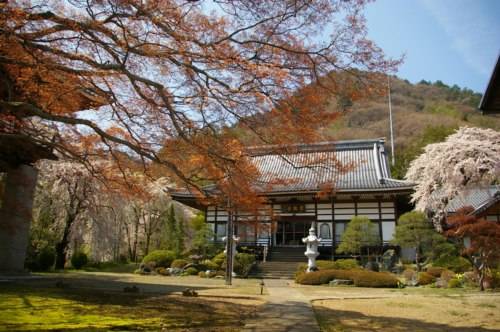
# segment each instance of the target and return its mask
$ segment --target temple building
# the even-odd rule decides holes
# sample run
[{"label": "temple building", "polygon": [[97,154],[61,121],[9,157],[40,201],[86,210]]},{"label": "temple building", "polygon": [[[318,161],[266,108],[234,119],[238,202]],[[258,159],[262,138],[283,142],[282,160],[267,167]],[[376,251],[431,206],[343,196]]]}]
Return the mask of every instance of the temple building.
[{"label": "temple building", "polygon": [[[381,246],[388,245],[393,236],[398,216],[407,211],[401,211],[398,202],[404,201],[413,190],[413,184],[400,180],[392,179],[384,145],[384,139],[370,139],[294,145],[291,153],[279,154],[264,146],[250,149],[249,154],[260,172],[259,182],[272,184],[274,179],[292,179],[288,182],[268,186],[260,194],[266,197],[267,206],[262,208],[258,216],[250,215],[242,212],[233,215],[235,233],[240,239],[240,245],[258,247],[266,247],[286,253],[286,248],[300,247],[303,252],[304,245],[301,240],[308,235],[309,228],[314,227],[317,235],[321,238],[320,251],[323,258],[332,258],[349,221],[355,216],[365,216],[375,223]],[[226,234],[228,214],[222,206],[200,206],[193,195],[185,192],[176,192],[171,195],[176,200],[190,206],[205,210],[206,222],[214,232],[214,241],[220,241]],[[352,165],[347,171],[341,172],[334,166],[337,161],[344,165]],[[335,189],[326,195],[317,195],[324,190],[326,184]],[[318,161],[322,161],[320,166],[311,166]]]},{"label": "temple building", "polygon": [[479,218],[483,218],[489,221],[492,221],[500,223],[500,185],[492,185],[485,187],[478,187],[465,190],[450,201],[447,205],[445,209],[447,215],[452,215],[462,208],[467,207],[471,207],[472,209],[471,214]]}]

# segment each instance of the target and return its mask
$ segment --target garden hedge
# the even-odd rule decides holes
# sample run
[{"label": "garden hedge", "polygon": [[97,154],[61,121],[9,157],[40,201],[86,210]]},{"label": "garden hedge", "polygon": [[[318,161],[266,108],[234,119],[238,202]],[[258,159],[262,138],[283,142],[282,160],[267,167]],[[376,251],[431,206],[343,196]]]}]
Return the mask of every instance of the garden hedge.
[{"label": "garden hedge", "polygon": [[399,281],[397,277],[389,273],[383,272],[374,272],[355,269],[347,270],[323,270],[307,273],[299,273],[296,277],[296,282],[301,284],[310,285],[317,285],[326,284],[335,279],[351,280],[356,287],[376,287],[393,288],[398,287]]},{"label": "garden hedge", "polygon": [[[360,265],[356,259],[340,259],[335,261],[325,260],[316,260],[316,264],[319,270],[344,270],[359,269]],[[307,268],[307,263],[300,263],[297,268],[297,272],[304,272]]]},{"label": "garden hedge", "polygon": [[418,285],[426,285],[430,284],[434,282],[436,278],[432,275],[426,272],[420,272],[418,275]]}]

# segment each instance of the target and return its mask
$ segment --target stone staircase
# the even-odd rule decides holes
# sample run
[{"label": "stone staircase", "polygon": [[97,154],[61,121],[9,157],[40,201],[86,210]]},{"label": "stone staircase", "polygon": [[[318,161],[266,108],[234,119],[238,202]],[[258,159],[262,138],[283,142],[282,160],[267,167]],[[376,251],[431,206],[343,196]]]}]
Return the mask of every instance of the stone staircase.
[{"label": "stone staircase", "polygon": [[256,271],[251,275],[256,278],[279,279],[293,279],[297,268],[298,264],[308,262],[304,255],[305,247],[274,247],[270,251],[266,262],[259,262]]}]

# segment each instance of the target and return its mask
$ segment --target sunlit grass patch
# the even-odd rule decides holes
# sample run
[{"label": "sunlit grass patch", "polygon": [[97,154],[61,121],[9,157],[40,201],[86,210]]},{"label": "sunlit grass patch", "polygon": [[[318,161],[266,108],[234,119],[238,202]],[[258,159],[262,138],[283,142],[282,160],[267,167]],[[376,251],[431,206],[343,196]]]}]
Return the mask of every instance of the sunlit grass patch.
[{"label": "sunlit grass patch", "polygon": [[0,331],[57,330],[83,330],[87,331],[98,330],[173,330],[177,328],[186,331],[193,329],[202,329],[208,331],[234,331],[243,326],[245,318],[255,313],[257,301],[247,300],[240,300],[236,303],[219,298],[187,298],[179,296],[157,296],[141,294],[107,293],[102,291],[52,288],[33,288],[7,287],[3,284],[0,288]]},{"label": "sunlit grass patch", "polygon": [[[379,330],[389,332],[412,331],[432,332],[445,331],[473,331],[478,332],[483,331],[500,330],[500,314],[495,306],[500,300],[500,294],[485,296],[481,294],[462,296],[452,296],[446,292],[439,296],[431,296],[413,295],[394,298],[327,300],[314,301],[313,305],[321,330],[326,332],[348,331],[352,332],[371,331]],[[462,303],[466,297],[466,304]]]}]

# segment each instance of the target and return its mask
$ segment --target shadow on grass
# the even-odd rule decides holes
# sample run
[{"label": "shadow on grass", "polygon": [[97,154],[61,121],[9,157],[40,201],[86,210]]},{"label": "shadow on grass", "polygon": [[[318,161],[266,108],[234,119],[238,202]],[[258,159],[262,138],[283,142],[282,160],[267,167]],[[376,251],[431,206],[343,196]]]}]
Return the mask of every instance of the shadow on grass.
[{"label": "shadow on grass", "polygon": [[[83,277],[79,276],[75,278],[53,277],[33,280],[23,280],[0,284],[0,331],[34,330],[41,331],[55,330],[59,331],[80,330],[90,331],[113,330],[152,330],[213,331],[233,331],[243,326],[245,319],[256,311],[255,303],[233,303],[217,298],[184,297],[170,294],[184,290],[187,286],[152,284],[122,281],[110,276],[97,276]],[[140,289],[141,293],[125,293],[122,288],[134,285]],[[189,287],[200,291],[204,287]]]},{"label": "shadow on grass", "polygon": [[64,291],[75,290],[86,290],[116,293],[124,293],[124,288],[130,288],[134,286],[138,288],[137,294],[144,296],[152,296],[179,293],[188,288],[192,289],[197,291],[214,287],[200,285],[194,286],[188,283],[184,284],[180,283],[168,283],[168,279],[164,280],[147,279],[137,280],[118,274],[99,275],[74,273],[61,273],[45,275],[40,278],[11,280],[0,284],[1,289],[15,288],[20,286],[24,287],[41,288],[58,288]]},{"label": "shadow on grass", "polygon": [[405,332],[408,331],[417,332],[421,331],[430,332],[440,332],[444,331],[451,332],[490,332],[493,330],[480,327],[457,327],[438,323],[426,322],[421,320],[393,317],[389,317],[371,316],[355,311],[329,309],[321,306],[314,306],[315,313],[322,331],[328,332],[339,331],[364,332],[369,331]]}]

